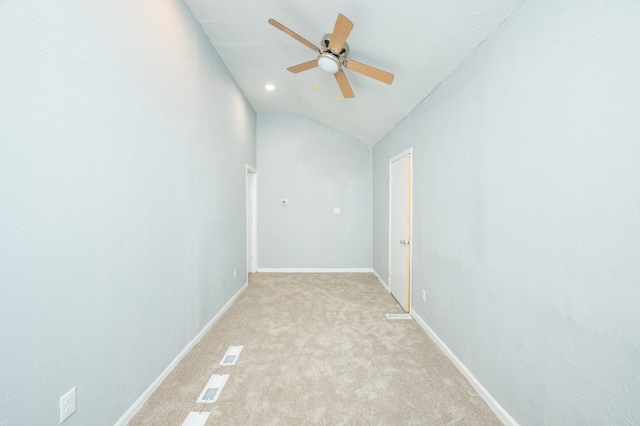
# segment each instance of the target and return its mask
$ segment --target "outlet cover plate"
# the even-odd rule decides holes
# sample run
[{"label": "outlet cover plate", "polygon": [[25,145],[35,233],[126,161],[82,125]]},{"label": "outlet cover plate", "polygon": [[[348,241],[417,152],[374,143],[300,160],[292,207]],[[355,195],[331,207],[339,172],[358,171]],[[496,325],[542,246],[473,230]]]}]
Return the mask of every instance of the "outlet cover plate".
[{"label": "outlet cover plate", "polygon": [[75,412],[76,408],[76,387],[74,387],[60,398],[60,423],[66,420],[69,416]]}]

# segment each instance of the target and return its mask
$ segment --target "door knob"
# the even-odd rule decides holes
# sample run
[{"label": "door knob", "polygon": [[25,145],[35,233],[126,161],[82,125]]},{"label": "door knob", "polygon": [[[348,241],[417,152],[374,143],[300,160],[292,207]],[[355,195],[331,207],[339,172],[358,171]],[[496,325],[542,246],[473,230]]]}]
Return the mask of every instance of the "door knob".
[{"label": "door knob", "polygon": [[406,245],[406,241],[405,240],[401,240],[400,243],[400,244],[405,245]]}]

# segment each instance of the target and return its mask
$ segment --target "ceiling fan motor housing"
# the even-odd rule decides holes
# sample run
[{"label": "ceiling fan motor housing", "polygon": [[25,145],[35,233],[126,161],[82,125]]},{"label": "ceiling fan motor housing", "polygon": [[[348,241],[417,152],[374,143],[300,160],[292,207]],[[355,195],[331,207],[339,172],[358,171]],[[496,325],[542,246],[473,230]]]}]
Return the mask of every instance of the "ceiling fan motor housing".
[{"label": "ceiling fan motor housing", "polygon": [[336,73],[341,69],[344,60],[347,56],[349,51],[349,45],[345,42],[340,52],[336,52],[328,47],[329,45],[331,34],[326,34],[323,38],[320,45],[320,53],[317,59],[318,66],[325,71],[331,73]]}]

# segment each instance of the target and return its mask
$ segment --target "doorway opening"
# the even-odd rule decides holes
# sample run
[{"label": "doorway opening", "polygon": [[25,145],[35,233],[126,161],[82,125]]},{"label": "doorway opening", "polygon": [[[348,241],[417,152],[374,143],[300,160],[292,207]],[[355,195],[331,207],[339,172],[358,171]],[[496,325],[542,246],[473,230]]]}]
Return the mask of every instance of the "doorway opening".
[{"label": "doorway opening", "polygon": [[254,167],[246,165],[246,231],[247,239],[246,243],[247,251],[247,274],[249,274],[257,272],[257,173]]}]

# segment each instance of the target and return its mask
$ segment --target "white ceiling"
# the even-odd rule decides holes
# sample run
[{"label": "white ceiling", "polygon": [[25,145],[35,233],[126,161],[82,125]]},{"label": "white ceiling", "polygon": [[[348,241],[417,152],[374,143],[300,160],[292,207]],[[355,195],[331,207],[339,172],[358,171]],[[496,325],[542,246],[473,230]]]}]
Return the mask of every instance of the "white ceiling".
[{"label": "white ceiling", "polygon": [[[478,46],[523,0],[352,0],[348,1],[330,0],[319,1],[299,0],[185,0],[257,113],[300,113],[368,144],[374,144],[406,116]],[[345,71],[356,97],[337,101],[340,91],[333,76],[317,68],[297,74],[289,73],[285,68],[316,58],[312,50],[267,23],[269,18],[273,18],[313,43],[319,44],[323,35],[332,32],[338,13],[342,13],[355,24],[347,40],[350,48],[349,58],[394,73],[396,78],[390,86],[349,70]],[[263,88],[269,82],[276,86],[276,91],[268,92]]]}]

